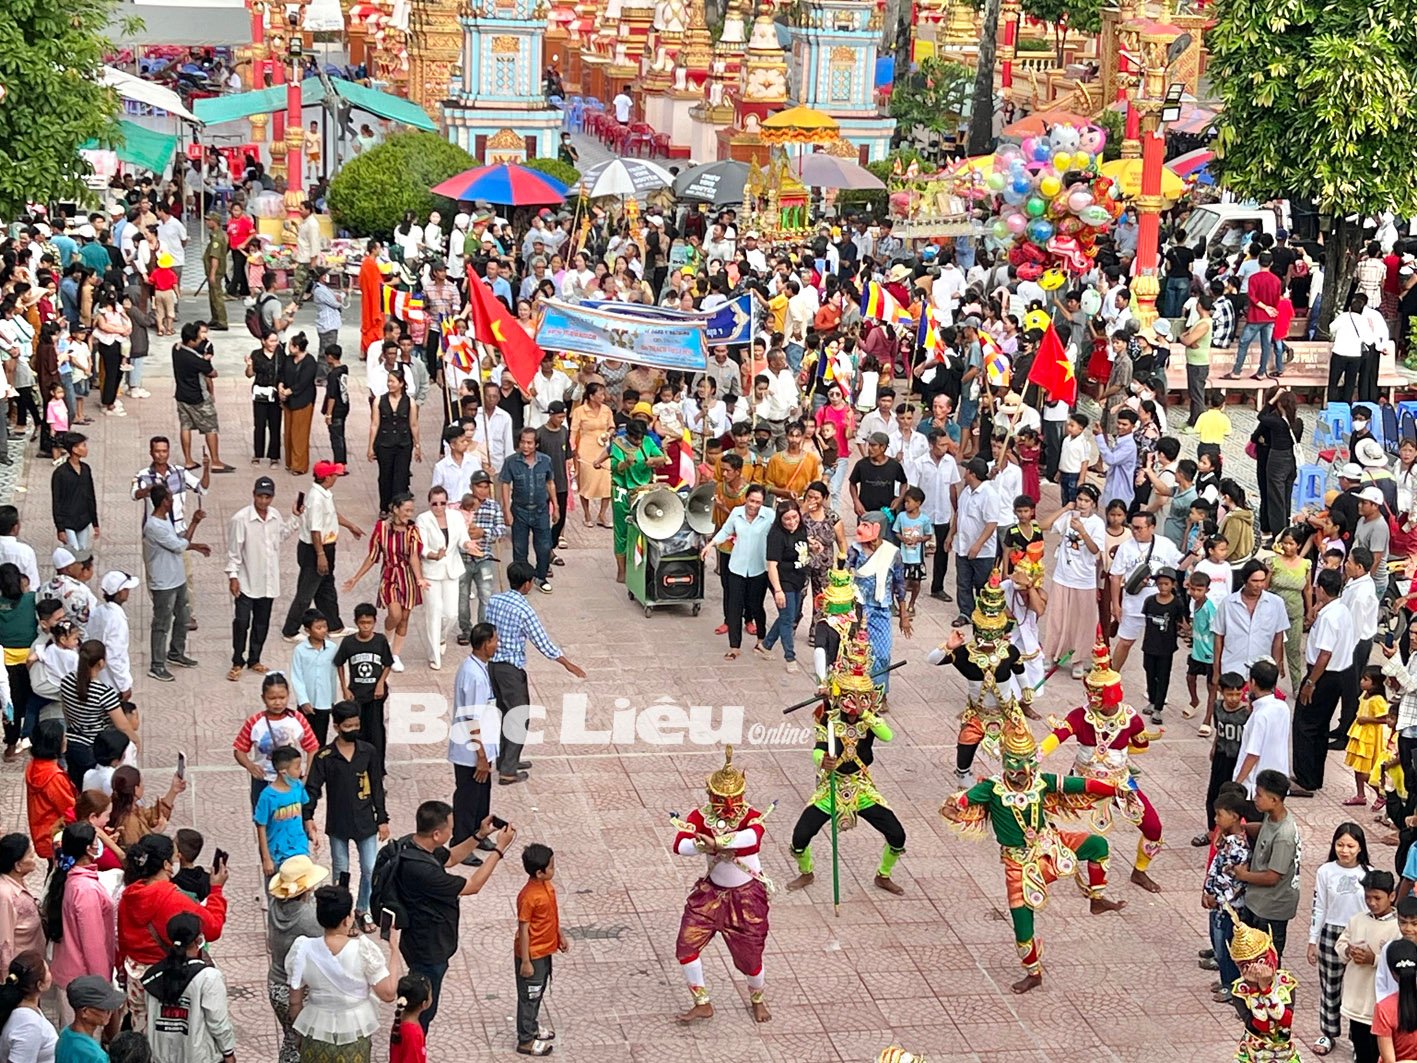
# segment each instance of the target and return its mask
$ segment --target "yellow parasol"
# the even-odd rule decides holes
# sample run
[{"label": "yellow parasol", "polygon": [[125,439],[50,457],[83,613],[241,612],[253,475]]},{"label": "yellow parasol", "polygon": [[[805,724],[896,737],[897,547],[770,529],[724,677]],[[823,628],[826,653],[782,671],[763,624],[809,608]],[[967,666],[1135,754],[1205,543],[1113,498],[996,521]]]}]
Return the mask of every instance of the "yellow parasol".
[{"label": "yellow parasol", "polygon": [[[1141,194],[1143,164],[1140,158],[1124,158],[1103,163],[1099,170],[1102,174],[1116,182],[1118,190],[1123,198],[1132,199]],[[1171,202],[1179,199],[1186,193],[1186,185],[1182,178],[1163,165],[1161,179],[1161,196]]]},{"label": "yellow parasol", "polygon": [[974,173],[978,173],[986,176],[995,170],[995,155],[991,153],[961,160],[956,166],[949,171],[953,175],[960,176]]},{"label": "yellow parasol", "polygon": [[764,142],[772,144],[805,144],[826,143],[837,140],[839,136],[839,123],[825,112],[799,105],[770,116],[761,123],[760,136]]}]

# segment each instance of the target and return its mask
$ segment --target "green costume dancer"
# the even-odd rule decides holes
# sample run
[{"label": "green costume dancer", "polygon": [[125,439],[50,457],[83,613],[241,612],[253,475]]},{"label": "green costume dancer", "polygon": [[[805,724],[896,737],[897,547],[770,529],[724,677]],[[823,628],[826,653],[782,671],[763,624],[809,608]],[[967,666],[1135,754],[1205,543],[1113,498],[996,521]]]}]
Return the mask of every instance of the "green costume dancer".
[{"label": "green costume dancer", "polygon": [[1047,905],[1049,884],[1067,875],[1077,875],[1080,886],[1089,897],[1092,915],[1122,909],[1126,904],[1104,898],[1109,843],[1101,836],[1080,831],[1059,831],[1050,820],[1051,815],[1075,813],[1091,806],[1098,799],[1115,799],[1117,789],[1111,784],[1083,777],[1036,773],[1037,745],[1025,722],[1014,718],[1006,724],[1002,736],[1003,773],[946,798],[940,814],[967,836],[983,837],[986,816],[1000,847],[1018,954],[1027,974],[1010,988],[1021,995],[1042,984],[1041,943],[1034,937],[1034,913]]},{"label": "green costume dancer", "polygon": [[656,469],[669,461],[658,444],[648,436],[644,424],[632,419],[626,426],[623,433],[615,436],[606,447],[611,469],[611,493],[613,520],[613,538],[617,569],[617,582],[623,583],[625,579],[628,538],[628,519],[633,494],[651,483]]},{"label": "green costume dancer", "polygon": [[861,818],[883,835],[886,843],[874,880],[876,887],[897,895],[905,892],[889,875],[905,849],[906,833],[900,821],[876,789],[870,775],[874,740],[889,741],[894,737],[891,728],[876,715],[883,693],[873,677],[874,660],[865,627],[858,626],[852,638],[843,638],[836,663],[826,677],[824,702],[816,711],[816,741],[813,756],[818,766],[817,788],[794,828],[791,848],[801,875],[787,885],[789,890],[800,890],[815,880],[810,842],[822,827],[831,821],[834,806],[838,831],[849,830]]}]

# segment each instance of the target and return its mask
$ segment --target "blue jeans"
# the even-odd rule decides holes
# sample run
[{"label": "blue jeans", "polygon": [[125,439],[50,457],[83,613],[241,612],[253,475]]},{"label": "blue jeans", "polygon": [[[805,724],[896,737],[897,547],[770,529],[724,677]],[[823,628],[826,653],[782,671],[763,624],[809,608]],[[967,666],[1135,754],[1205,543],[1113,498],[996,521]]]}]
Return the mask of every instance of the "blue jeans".
[{"label": "blue jeans", "polygon": [[790,662],[795,660],[795,627],[800,617],[802,589],[784,588],[784,606],[779,609],[772,625],[763,641],[764,647],[770,650],[780,638],[783,647],[785,660]]},{"label": "blue jeans", "polygon": [[513,560],[525,563],[528,559],[529,540],[534,547],[536,556],[535,579],[538,584],[546,582],[549,569],[552,549],[554,545],[548,511],[539,511],[533,514],[514,511],[511,532],[513,547]]},{"label": "blue jeans", "polygon": [[803,345],[792,343],[785,344],[785,353],[787,357],[789,367],[794,374],[800,372],[805,352],[805,348]]},{"label": "blue jeans", "polygon": [[458,626],[462,635],[470,635],[473,624],[470,598],[475,593],[478,601],[476,623],[483,622],[487,603],[496,591],[496,559],[489,556],[479,559],[464,555],[464,573],[459,582]]},{"label": "blue jeans", "polygon": [[[1271,321],[1264,323],[1246,323],[1241,331],[1238,344],[1237,357],[1232,370],[1233,375],[1241,374],[1251,342],[1258,337],[1261,347],[1260,361],[1257,372],[1262,376],[1266,371],[1266,365],[1274,356],[1273,335],[1274,325]],[[1277,362],[1275,369],[1276,374],[1282,372],[1282,362]]]},{"label": "blue jeans", "polygon": [[[369,909],[373,870],[378,850],[378,833],[359,839],[352,839],[358,850],[360,869],[358,892],[355,907],[356,912],[368,913]],[[330,835],[329,839],[333,874],[337,877],[350,869],[348,844],[352,840],[340,838]]]},{"label": "blue jeans", "polygon": [[1322,311],[1322,293],[1317,297],[1311,300],[1306,327],[1306,339],[1311,341],[1316,338],[1320,318]]},{"label": "blue jeans", "polygon": [[1240,975],[1238,967],[1231,957],[1229,951],[1229,942],[1233,932],[1233,921],[1230,915],[1221,908],[1209,911],[1209,926],[1211,946],[1219,968],[1218,974],[1222,989],[1228,991]]},{"label": "blue jeans", "polygon": [[81,530],[65,529],[64,532],[68,547],[72,551],[89,551],[91,547],[93,529],[92,525],[87,525]]},{"label": "blue jeans", "polygon": [[831,503],[834,509],[840,510],[842,494],[848,468],[849,460],[845,458],[840,458],[831,468],[828,481],[831,493]]},{"label": "blue jeans", "polygon": [[146,356],[138,356],[136,357],[130,357],[131,369],[127,371],[127,384],[129,388],[135,389],[140,388],[143,374],[144,363]]},{"label": "blue jeans", "polygon": [[447,962],[439,964],[417,963],[409,962],[408,967],[409,972],[422,975],[428,979],[431,989],[429,1004],[419,1016],[419,1022],[426,1033],[438,1012],[442,984],[449,966]]}]

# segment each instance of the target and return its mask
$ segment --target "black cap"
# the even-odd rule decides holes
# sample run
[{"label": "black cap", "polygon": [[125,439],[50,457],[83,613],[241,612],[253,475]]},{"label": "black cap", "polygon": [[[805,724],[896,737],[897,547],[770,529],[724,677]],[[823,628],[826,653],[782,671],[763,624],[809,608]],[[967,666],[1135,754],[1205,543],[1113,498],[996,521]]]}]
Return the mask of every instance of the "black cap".
[{"label": "black cap", "polygon": [[253,487],[253,494],[263,494],[273,496],[275,493],[275,485],[273,479],[267,476],[262,476],[257,479]]},{"label": "black cap", "polygon": [[183,912],[173,916],[168,922],[166,928],[169,940],[175,948],[184,950],[199,940],[202,935],[201,923],[197,916],[189,912]]},{"label": "black cap", "polygon": [[481,483],[491,483],[491,478],[485,470],[480,469],[473,472],[470,478],[470,485],[475,485]]},{"label": "black cap", "polygon": [[564,414],[566,411],[566,404],[560,400],[555,400],[548,404],[548,414]]}]

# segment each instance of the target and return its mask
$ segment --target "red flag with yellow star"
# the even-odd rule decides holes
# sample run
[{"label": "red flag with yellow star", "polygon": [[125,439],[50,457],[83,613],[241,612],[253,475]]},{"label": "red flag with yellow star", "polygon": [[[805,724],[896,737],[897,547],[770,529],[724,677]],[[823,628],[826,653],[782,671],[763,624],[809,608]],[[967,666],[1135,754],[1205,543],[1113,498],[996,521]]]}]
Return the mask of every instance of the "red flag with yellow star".
[{"label": "red flag with yellow star", "polygon": [[1077,382],[1073,364],[1053,325],[1050,323],[1045,333],[1028,375],[1028,382],[1036,384],[1047,393],[1049,401],[1075,402],[1077,397]]},{"label": "red flag with yellow star", "polygon": [[544,352],[526,332],[502,302],[494,296],[486,284],[474,277],[469,285],[469,301],[473,338],[500,351],[507,369],[523,388],[529,387],[538,371]]}]

